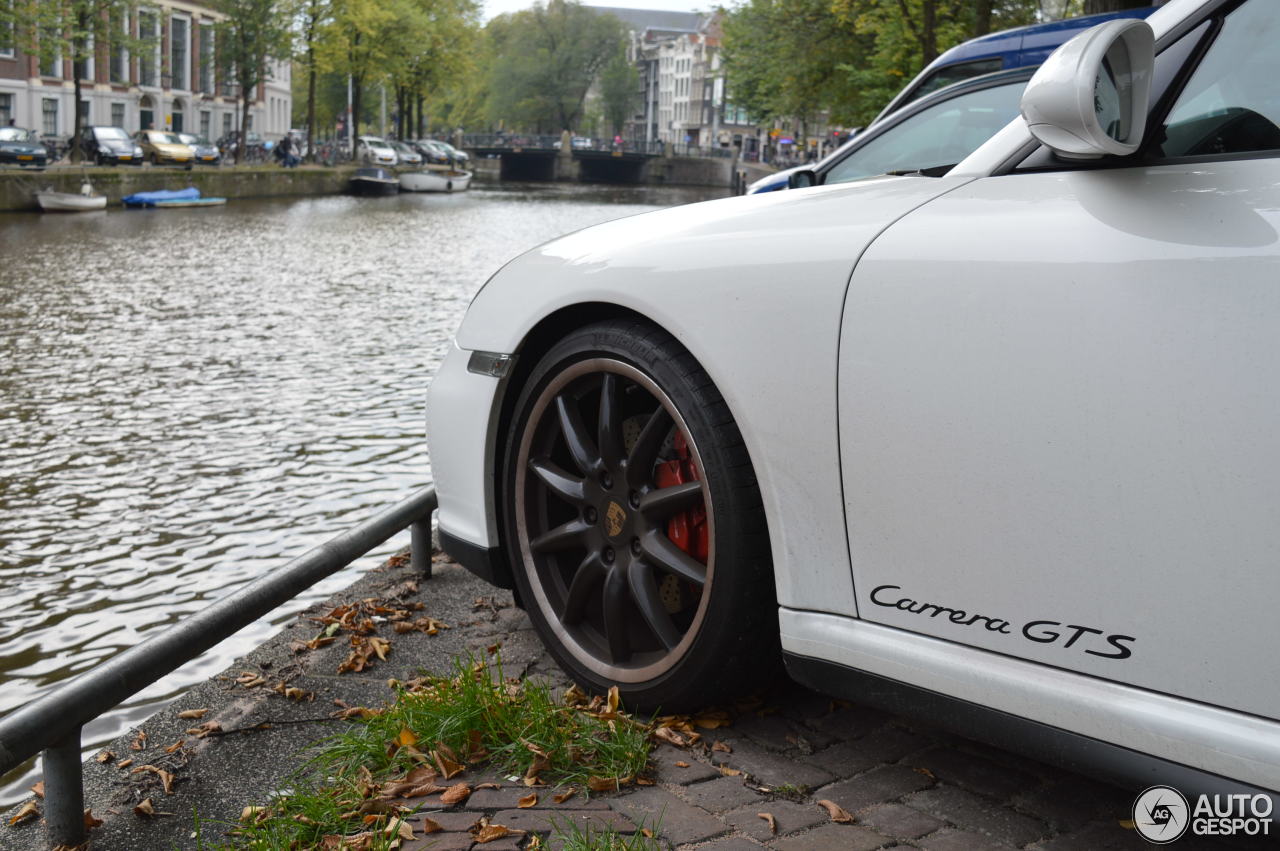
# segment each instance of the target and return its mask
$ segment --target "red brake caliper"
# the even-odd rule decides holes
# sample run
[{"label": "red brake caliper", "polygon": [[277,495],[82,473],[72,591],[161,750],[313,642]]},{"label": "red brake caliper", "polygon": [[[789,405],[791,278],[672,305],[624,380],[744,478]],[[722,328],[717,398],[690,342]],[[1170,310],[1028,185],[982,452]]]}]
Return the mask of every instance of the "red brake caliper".
[{"label": "red brake caliper", "polygon": [[[668,526],[668,537],[676,546],[705,564],[708,558],[709,544],[705,505],[700,506],[680,513],[669,519]],[[683,434],[677,430],[673,443],[677,458],[657,465],[655,482],[660,489],[700,479],[700,474],[693,460],[686,440]]]}]

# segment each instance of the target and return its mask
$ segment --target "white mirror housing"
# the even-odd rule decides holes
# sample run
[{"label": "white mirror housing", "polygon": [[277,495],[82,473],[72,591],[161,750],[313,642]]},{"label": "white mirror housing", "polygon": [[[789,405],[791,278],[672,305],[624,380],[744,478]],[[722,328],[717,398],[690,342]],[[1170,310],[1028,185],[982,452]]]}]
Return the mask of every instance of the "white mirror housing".
[{"label": "white mirror housing", "polygon": [[1128,155],[1139,148],[1145,127],[1154,61],[1154,33],[1144,20],[1122,19],[1105,22],[1080,34],[1058,48],[1033,75],[1021,98],[1020,111],[1032,135],[1058,154],[1071,158],[1094,158],[1106,155]]}]

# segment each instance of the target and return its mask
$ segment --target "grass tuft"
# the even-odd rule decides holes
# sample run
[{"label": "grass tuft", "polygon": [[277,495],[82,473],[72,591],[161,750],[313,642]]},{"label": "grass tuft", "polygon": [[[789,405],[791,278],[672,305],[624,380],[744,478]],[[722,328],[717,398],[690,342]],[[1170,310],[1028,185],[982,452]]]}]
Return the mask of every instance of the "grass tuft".
[{"label": "grass tuft", "polygon": [[[233,844],[212,847],[250,849],[306,848],[319,846],[325,836],[350,836],[370,831],[370,807],[384,783],[401,778],[420,765],[438,765],[440,756],[471,769],[483,766],[509,776],[531,775],[549,786],[581,785],[581,793],[631,782],[647,765],[649,726],[597,702],[588,707],[567,705],[556,699],[544,684],[506,679],[499,657],[492,662],[455,659],[451,675],[425,678],[398,686],[394,700],[340,734],[320,742],[302,770],[290,779],[291,789],[279,792],[265,809],[249,813],[235,827]],[[648,844],[587,845],[580,848],[649,849]],[[394,838],[371,837],[369,849],[389,848]],[[438,807],[441,802],[426,797],[413,802],[421,806]]]}]

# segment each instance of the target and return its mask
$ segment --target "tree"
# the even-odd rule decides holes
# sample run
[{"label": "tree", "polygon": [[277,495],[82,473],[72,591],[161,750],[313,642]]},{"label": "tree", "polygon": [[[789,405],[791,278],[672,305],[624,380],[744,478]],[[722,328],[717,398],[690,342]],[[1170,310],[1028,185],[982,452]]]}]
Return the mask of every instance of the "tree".
[{"label": "tree", "polygon": [[625,124],[633,113],[639,92],[639,76],[636,68],[627,58],[626,51],[620,47],[614,57],[605,68],[601,76],[600,87],[604,119],[611,133],[615,136],[620,135]]},{"label": "tree", "polygon": [[[114,50],[125,49],[136,50],[141,43],[130,36],[127,24],[137,5],[131,0],[62,0],[56,3],[45,0],[12,0],[8,3],[0,2],[0,28],[13,35],[14,44],[42,64],[59,59],[71,62],[74,91],[73,128],[72,139],[78,139],[82,126],[82,80],[87,62],[97,55],[107,56]],[[81,161],[82,151],[78,144],[73,144],[69,150],[73,162]]]},{"label": "tree", "polygon": [[236,163],[240,163],[245,153],[249,112],[257,86],[268,78],[268,61],[289,58],[290,34],[287,12],[273,0],[211,0],[209,6],[226,17],[215,24],[218,61],[222,73],[237,82],[241,101],[240,142],[236,148]]},{"label": "tree", "polygon": [[582,117],[586,95],[602,70],[617,54],[623,42],[623,26],[617,18],[591,10],[571,0],[548,0],[547,4],[495,18],[486,28],[493,54],[489,78],[489,114],[495,120],[540,131],[572,131]]},{"label": "tree", "polygon": [[305,99],[306,109],[305,123],[307,135],[306,155],[307,161],[314,161],[316,148],[315,142],[317,87],[320,70],[317,55],[317,45],[332,14],[332,0],[300,0],[296,10],[295,21],[298,37],[297,42],[302,51],[295,57],[295,63],[306,70],[307,87]]}]

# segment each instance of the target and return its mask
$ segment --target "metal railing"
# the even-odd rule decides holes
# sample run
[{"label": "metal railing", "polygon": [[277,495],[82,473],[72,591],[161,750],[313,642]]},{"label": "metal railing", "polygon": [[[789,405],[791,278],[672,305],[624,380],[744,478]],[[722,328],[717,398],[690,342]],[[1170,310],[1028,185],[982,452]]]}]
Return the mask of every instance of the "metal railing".
[{"label": "metal railing", "polygon": [[434,488],[429,487],[410,497],[223,598],[194,615],[0,719],[0,776],[42,751],[45,810],[49,846],[79,846],[85,837],[82,777],[81,727],[320,581],[350,564],[404,529],[411,529],[411,566],[428,577],[431,569],[431,517],[438,504]]}]

